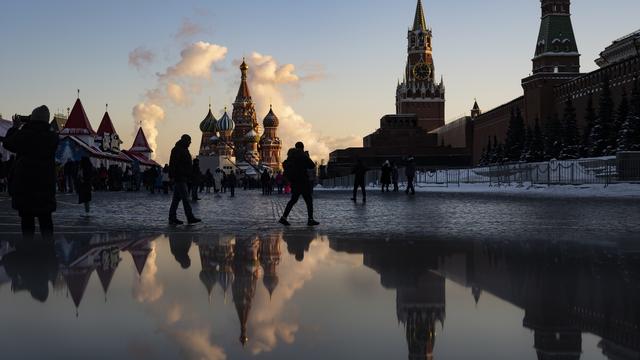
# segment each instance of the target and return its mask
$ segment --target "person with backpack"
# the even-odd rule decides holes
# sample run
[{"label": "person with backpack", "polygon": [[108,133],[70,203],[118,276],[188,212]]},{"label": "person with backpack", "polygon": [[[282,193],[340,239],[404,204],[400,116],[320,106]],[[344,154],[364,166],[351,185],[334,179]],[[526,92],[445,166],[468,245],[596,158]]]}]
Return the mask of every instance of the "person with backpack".
[{"label": "person with backpack", "polygon": [[284,177],[291,183],[292,195],[279,222],[285,226],[291,226],[287,219],[293,207],[302,195],[306,204],[308,217],[307,226],[315,226],[320,224],[313,218],[313,207],[312,188],[309,176],[309,170],[315,168],[315,164],[310,158],[308,152],[304,152],[304,143],[298,142],[293,149],[288,150],[288,157],[283,164],[284,168]]}]

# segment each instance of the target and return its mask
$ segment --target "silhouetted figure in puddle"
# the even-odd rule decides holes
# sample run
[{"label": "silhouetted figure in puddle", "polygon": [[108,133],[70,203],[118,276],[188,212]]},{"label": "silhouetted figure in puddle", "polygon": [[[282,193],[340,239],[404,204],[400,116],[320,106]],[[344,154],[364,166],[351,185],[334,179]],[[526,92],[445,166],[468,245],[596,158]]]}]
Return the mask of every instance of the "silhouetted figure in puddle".
[{"label": "silhouetted figure in puddle", "polygon": [[51,130],[49,124],[49,110],[45,105],[34,109],[30,117],[14,116],[13,127],[9,129],[3,142],[3,146],[8,150],[15,153],[16,157],[11,174],[9,188],[12,199],[12,207],[20,213],[22,234],[33,234],[35,230],[35,218],[38,218],[41,234],[53,234],[52,214],[56,209],[56,200],[55,196],[56,182],[55,155],[58,143],[58,135]]},{"label": "silhouetted figure in puddle", "polygon": [[88,157],[85,156],[81,158],[78,175],[77,189],[78,191],[78,204],[84,204],[85,212],[88,215],[90,212],[90,203],[92,200],[92,184],[94,169]]},{"label": "silhouetted figure in puddle", "polygon": [[169,223],[172,225],[180,225],[184,223],[177,218],[177,209],[180,202],[182,202],[187,220],[189,224],[198,223],[202,221],[194,216],[189,200],[188,183],[193,173],[192,157],[188,149],[191,143],[191,139],[189,135],[183,135],[171,152],[169,168],[170,172],[170,177],[174,182],[174,191],[169,214]]},{"label": "silhouetted figure in puddle", "polygon": [[175,259],[180,265],[184,269],[188,269],[191,264],[191,260],[189,256],[189,251],[192,243],[191,238],[172,235],[169,240],[170,246],[170,250],[173,255]]},{"label": "silhouetted figure in puddle", "polygon": [[315,164],[310,158],[308,152],[304,152],[304,145],[301,141],[295,144],[295,148],[288,151],[288,157],[283,164],[285,171],[284,175],[291,184],[292,191],[292,195],[291,199],[288,203],[282,216],[279,221],[282,225],[291,226],[287,219],[293,207],[298,201],[300,196],[302,196],[307,206],[308,219],[307,226],[315,226],[320,224],[313,218],[313,209],[312,186],[309,179],[308,170],[315,168]]},{"label": "silhouetted figure in puddle", "polygon": [[303,262],[305,252],[309,252],[310,244],[314,241],[316,237],[316,233],[312,232],[302,232],[304,233],[288,234],[283,234],[283,239],[287,245],[287,250],[289,254],[294,255],[296,260],[299,262]]},{"label": "silhouetted figure in puddle", "polygon": [[351,200],[355,202],[357,201],[357,193],[359,187],[362,191],[363,203],[366,203],[366,174],[369,169],[365,166],[361,159],[358,159],[356,164],[352,170],[352,173],[355,177],[354,181],[353,196]]},{"label": "silhouetted figure in puddle", "polygon": [[49,293],[49,283],[54,281],[58,272],[58,263],[56,258],[52,239],[42,240],[27,236],[16,243],[16,250],[5,255],[0,261],[0,265],[3,266],[7,274],[12,280],[11,288],[13,292],[28,291],[33,298],[38,301],[43,302],[47,300]]}]

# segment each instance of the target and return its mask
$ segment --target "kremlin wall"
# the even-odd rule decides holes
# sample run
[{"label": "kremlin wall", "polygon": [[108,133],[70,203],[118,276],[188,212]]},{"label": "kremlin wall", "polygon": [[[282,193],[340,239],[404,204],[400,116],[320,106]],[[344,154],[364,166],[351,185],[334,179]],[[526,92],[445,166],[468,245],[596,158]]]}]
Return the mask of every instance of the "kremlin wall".
[{"label": "kremlin wall", "polygon": [[585,126],[585,113],[588,101],[592,98],[595,108],[604,84],[608,81],[614,104],[619,104],[624,94],[630,94],[633,83],[640,75],[640,30],[616,40],[602,52],[596,62],[600,69],[589,73],[580,73],[580,56],[571,21],[570,0],[541,0],[542,15],[539,36],[536,44],[531,75],[521,80],[523,94],[493,109],[483,112],[476,101],[469,115],[445,124],[444,120],[445,98],[445,88],[443,80],[436,82],[432,43],[432,31],[427,25],[421,0],[418,0],[413,26],[408,31],[407,62],[403,81],[398,84],[396,92],[396,114],[384,116],[380,122],[380,128],[363,139],[363,147],[336,150],[331,153],[327,171],[329,176],[347,175],[357,159],[361,159],[371,167],[379,167],[386,160],[402,163],[407,157],[414,157],[417,165],[423,168],[464,167],[477,165],[490,139],[497,139],[500,144],[505,142],[512,111],[521,110],[526,124],[533,126],[538,119],[541,126],[553,116],[561,116],[567,100],[571,99],[576,109],[579,129]]}]

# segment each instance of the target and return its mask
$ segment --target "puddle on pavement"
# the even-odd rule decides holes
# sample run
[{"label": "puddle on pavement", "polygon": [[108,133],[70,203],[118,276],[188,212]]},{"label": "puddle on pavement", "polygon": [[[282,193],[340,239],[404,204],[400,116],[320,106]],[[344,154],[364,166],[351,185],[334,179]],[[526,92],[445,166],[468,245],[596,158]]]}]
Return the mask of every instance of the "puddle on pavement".
[{"label": "puddle on pavement", "polygon": [[127,233],[57,235],[52,245],[16,239],[0,242],[0,344],[4,358],[39,359],[45,356],[50,358],[215,359],[468,359],[637,359],[640,355],[640,251],[620,244],[599,244],[460,241],[456,242],[435,242],[424,239],[356,239],[301,231],[277,232],[248,235],[221,234],[209,235],[180,234],[152,235]]}]

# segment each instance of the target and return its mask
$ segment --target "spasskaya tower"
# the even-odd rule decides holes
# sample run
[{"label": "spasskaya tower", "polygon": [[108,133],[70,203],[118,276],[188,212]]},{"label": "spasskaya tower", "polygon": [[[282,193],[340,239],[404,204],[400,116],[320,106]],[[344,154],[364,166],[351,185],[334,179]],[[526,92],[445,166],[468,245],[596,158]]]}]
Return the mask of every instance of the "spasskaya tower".
[{"label": "spasskaya tower", "polygon": [[444,125],[445,105],[445,89],[442,77],[438,84],[435,79],[435,68],[432,53],[432,31],[427,25],[421,0],[418,1],[413,25],[408,32],[408,54],[405,73],[402,83],[398,84],[396,95],[396,111],[397,115],[413,114],[417,116],[419,127],[428,132]]}]

